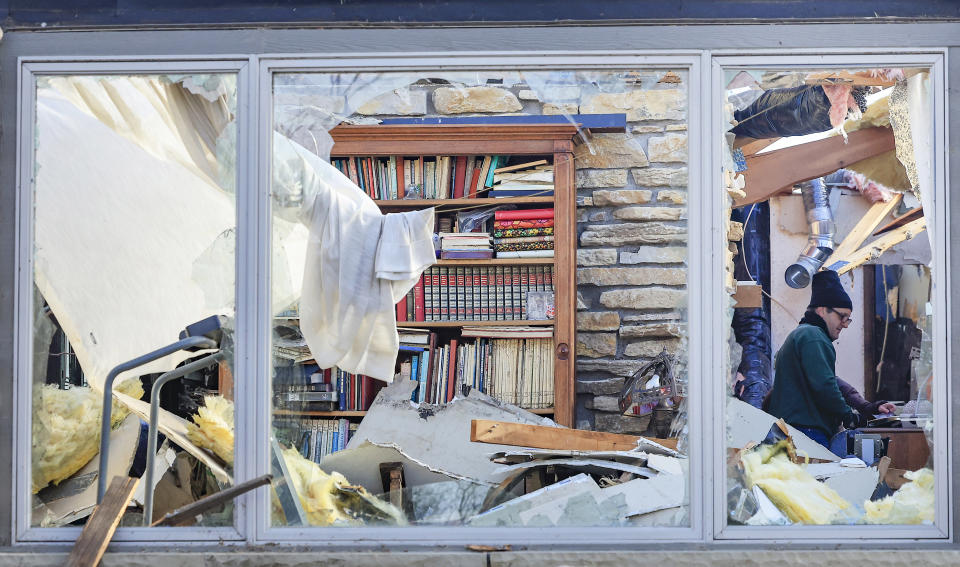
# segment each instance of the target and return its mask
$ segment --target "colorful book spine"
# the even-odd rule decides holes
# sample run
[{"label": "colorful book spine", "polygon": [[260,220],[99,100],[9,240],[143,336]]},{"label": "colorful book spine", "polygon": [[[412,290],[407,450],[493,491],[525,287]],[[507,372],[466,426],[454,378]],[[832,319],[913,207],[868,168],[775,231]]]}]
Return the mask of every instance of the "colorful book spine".
[{"label": "colorful book spine", "polygon": [[550,220],[554,219],[554,209],[529,209],[507,210],[499,210],[494,213],[495,217],[495,221],[520,220]]}]

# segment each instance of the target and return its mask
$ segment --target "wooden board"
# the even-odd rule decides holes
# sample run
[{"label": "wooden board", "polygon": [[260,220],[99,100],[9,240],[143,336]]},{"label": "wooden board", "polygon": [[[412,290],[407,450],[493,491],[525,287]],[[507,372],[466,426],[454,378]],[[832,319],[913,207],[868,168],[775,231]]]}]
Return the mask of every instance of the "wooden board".
[{"label": "wooden board", "polygon": [[877,258],[889,249],[903,241],[911,239],[926,230],[926,219],[922,217],[901,227],[888,232],[861,248],[843,257],[837,257],[831,256],[830,262],[846,262],[836,270],[841,275],[873,259]]},{"label": "wooden board", "polygon": [[824,265],[830,267],[838,259],[845,257],[859,248],[862,243],[882,220],[898,205],[902,198],[902,194],[897,193],[889,202],[877,202],[868,210],[834,250]]},{"label": "wooden board", "polygon": [[755,282],[738,282],[736,291],[733,296],[736,302],[734,308],[758,308],[762,306],[762,287]]},{"label": "wooden board", "polygon": [[[644,438],[637,436],[524,424],[484,420],[472,420],[470,441],[476,442],[547,449],[591,451],[627,451],[636,449],[638,440]],[[677,439],[649,439],[672,450],[676,450]]]},{"label": "wooden board", "polygon": [[890,231],[917,219],[924,216],[923,207],[917,207],[908,211],[887,224],[874,232],[874,237]]},{"label": "wooden board", "polygon": [[140,479],[122,476],[115,476],[109,486],[100,505],[96,508],[84,527],[70,554],[66,563],[67,567],[94,567],[98,565],[127,507],[129,501]]},{"label": "wooden board", "polygon": [[890,80],[877,76],[871,76],[871,70],[866,70],[857,72],[843,71],[834,71],[808,74],[805,79],[805,84],[838,84],[858,86],[871,86],[890,87],[896,85],[896,80]]},{"label": "wooden board", "polygon": [[745,197],[735,199],[734,208],[766,200],[777,193],[790,190],[794,184],[832,173],[858,161],[895,149],[894,137],[891,128],[874,127],[855,131],[849,134],[847,144],[841,136],[835,136],[758,155],[747,156],[746,160],[748,169],[743,173],[746,182]]}]

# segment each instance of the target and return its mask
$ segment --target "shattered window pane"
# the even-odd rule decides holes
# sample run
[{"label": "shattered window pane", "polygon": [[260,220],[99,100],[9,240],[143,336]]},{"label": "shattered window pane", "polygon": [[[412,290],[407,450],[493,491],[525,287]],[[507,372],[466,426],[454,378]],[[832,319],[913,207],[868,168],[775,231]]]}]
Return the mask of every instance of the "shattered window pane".
[{"label": "shattered window pane", "polygon": [[[508,71],[432,71],[396,73],[279,73],[273,79],[271,294],[273,375],[271,462],[275,479],[270,518],[272,526],[687,526],[689,501],[686,413],[687,373],[687,69]],[[558,304],[563,283],[553,267],[566,231],[576,231],[576,289],[569,289],[570,309]],[[554,207],[560,191],[576,193],[576,220],[568,223]],[[575,354],[576,364],[565,393],[554,381],[561,363]],[[444,145],[429,145],[443,128],[465,132]],[[566,316],[577,333],[560,345],[559,318]],[[557,136],[545,150],[535,136]],[[508,145],[517,138],[529,141],[527,149]]]},{"label": "shattered window pane", "polygon": [[867,524],[930,524],[934,521],[933,432],[934,371],[932,318],[940,309],[933,297],[934,168],[930,81],[928,69],[727,70],[723,144],[725,189],[731,200],[726,271],[730,322],[726,404],[728,525]]},{"label": "shattered window pane", "polygon": [[[33,197],[34,279],[34,361],[32,386],[31,525],[45,527],[84,525],[97,502],[100,456],[101,409],[105,384],[113,368],[177,342],[186,328],[202,321],[201,327],[187,332],[214,338],[200,351],[180,350],[121,373],[114,380],[107,476],[143,476],[120,525],[138,527],[232,484],[233,426],[232,387],[236,221],[236,76],[228,74],[207,75],[39,76],[36,99],[35,182]],[[159,438],[154,456],[146,457],[151,384],[181,363],[206,358],[198,369],[166,385],[159,398]],[[232,526],[233,506],[229,504],[208,510],[185,525]],[[149,491],[153,492],[152,518],[145,515]],[[152,487],[143,473],[153,464]]]}]

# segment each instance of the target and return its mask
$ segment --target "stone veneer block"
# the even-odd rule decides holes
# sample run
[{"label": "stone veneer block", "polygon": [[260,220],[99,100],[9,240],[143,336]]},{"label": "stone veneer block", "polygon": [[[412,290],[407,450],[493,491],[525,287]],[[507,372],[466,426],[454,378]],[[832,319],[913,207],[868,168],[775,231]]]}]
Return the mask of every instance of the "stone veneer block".
[{"label": "stone veneer block", "polygon": [[493,87],[482,86],[458,88],[442,87],[433,91],[433,105],[440,114],[480,113],[493,113],[514,112],[522,110],[522,105],[514,94],[504,89]]},{"label": "stone veneer block", "polygon": [[605,307],[611,309],[672,309],[685,306],[687,302],[687,292],[683,290],[659,287],[657,288],[627,289],[621,289],[606,291],[600,295],[600,303]]},{"label": "stone veneer block", "polygon": [[614,218],[622,220],[647,221],[660,221],[679,220],[686,214],[686,208],[647,207],[640,206],[618,208],[613,213]]},{"label": "stone veneer block", "polygon": [[[576,393],[581,394],[608,395],[619,394],[623,387],[625,382],[625,378],[621,377],[615,378],[591,379],[578,379],[575,386]],[[590,361],[602,363],[604,361]]]},{"label": "stone veneer block", "polygon": [[597,411],[612,412],[619,412],[619,397],[607,395],[608,396],[596,396],[591,400],[587,400],[586,405],[587,409],[593,409]]},{"label": "stone veneer block", "polygon": [[597,431],[616,433],[635,434],[644,434],[649,424],[648,420],[630,416],[625,416],[618,413],[597,413],[595,420],[595,426]]},{"label": "stone veneer block", "polygon": [[664,127],[658,126],[638,125],[640,126],[634,126],[630,131],[635,134],[658,133],[662,133],[664,131]]},{"label": "stone veneer block", "polygon": [[624,93],[603,93],[592,96],[581,101],[581,113],[587,114],[608,113],[626,113],[628,121],[655,120],[681,120],[685,118],[686,104],[686,94],[684,90],[678,89],[659,89],[655,90],[636,90]]},{"label": "stone veneer block", "polygon": [[576,187],[579,189],[598,188],[617,187],[624,187],[627,183],[627,169],[599,170],[588,170],[582,169],[576,171]]},{"label": "stone veneer block", "polygon": [[620,252],[620,264],[661,263],[682,263],[686,261],[687,257],[687,249],[684,247],[666,247],[645,246],[638,248],[637,252]]},{"label": "stone veneer block", "polygon": [[624,354],[627,356],[650,357],[655,357],[665,348],[670,355],[675,354],[680,345],[679,339],[669,339],[667,340],[657,340],[643,341],[631,343],[626,346]]},{"label": "stone veneer block", "polygon": [[605,169],[639,167],[647,166],[649,162],[639,139],[627,134],[596,134],[586,143],[577,147],[575,151],[575,164],[578,169],[589,169],[594,168]]},{"label": "stone veneer block", "polygon": [[686,241],[687,233],[684,227],[668,225],[658,222],[647,222],[643,223],[633,223],[602,225],[591,225],[581,234],[581,246],[622,246],[636,244],[665,244]]},{"label": "stone veneer block", "polygon": [[517,96],[520,100],[529,101],[539,101],[539,97],[536,92],[532,90],[525,89],[519,91]]},{"label": "stone veneer block", "polygon": [[357,109],[357,113],[368,116],[375,115],[399,115],[414,116],[427,114],[427,93],[423,91],[413,91],[406,89],[396,89],[366,102]]},{"label": "stone veneer block", "polygon": [[617,250],[612,248],[604,249],[577,249],[577,264],[581,266],[612,265],[617,263]]},{"label": "stone veneer block", "polygon": [[687,271],[683,268],[581,268],[577,270],[577,285],[617,286],[630,285],[685,285],[687,280]]},{"label": "stone veneer block", "polygon": [[643,187],[657,187],[661,186],[680,187],[686,187],[688,183],[688,170],[686,167],[678,168],[651,168],[632,169],[631,174],[636,185]]},{"label": "stone veneer block", "polygon": [[672,312],[641,313],[637,314],[623,315],[622,320],[631,322],[642,321],[662,321],[666,320],[671,321],[678,321],[682,319],[681,313],[673,311]]},{"label": "stone veneer block", "polygon": [[686,162],[688,154],[688,134],[668,134],[662,137],[657,137],[649,139],[649,154],[648,159],[652,162]]},{"label": "stone veneer block", "polygon": [[686,124],[673,124],[671,125],[667,125],[665,129],[667,131],[685,131],[688,129]]},{"label": "stone veneer block", "polygon": [[679,338],[683,330],[683,326],[675,322],[663,322],[640,325],[625,325],[620,328],[620,336],[627,338],[650,338],[654,337]]},{"label": "stone veneer block", "polygon": [[543,103],[542,108],[542,115],[571,115],[578,114],[578,105],[575,103]]},{"label": "stone veneer block", "polygon": [[594,206],[627,205],[649,203],[653,195],[652,191],[627,189],[628,190],[598,190],[593,192],[593,198]]},{"label": "stone veneer block", "polygon": [[616,333],[577,333],[576,354],[579,357],[599,358],[607,356],[612,356],[616,354],[617,341],[617,337]]},{"label": "stone veneer block", "polygon": [[577,331],[617,331],[620,327],[620,320],[619,313],[612,311],[606,311],[604,312],[588,312],[578,313],[576,319]]},{"label": "stone veneer block", "polygon": [[622,377],[630,377],[646,362],[641,360],[606,360],[584,359],[578,359],[576,363],[577,373],[583,373],[600,372]]},{"label": "stone veneer block", "polygon": [[660,202],[675,204],[679,205],[686,204],[687,200],[687,194],[685,191],[669,190],[660,190],[657,195],[657,201]]}]

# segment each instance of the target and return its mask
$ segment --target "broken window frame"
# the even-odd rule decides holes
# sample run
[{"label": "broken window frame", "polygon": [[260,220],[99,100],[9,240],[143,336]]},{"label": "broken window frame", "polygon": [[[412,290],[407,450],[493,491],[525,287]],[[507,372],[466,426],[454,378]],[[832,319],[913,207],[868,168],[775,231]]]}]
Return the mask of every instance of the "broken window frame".
[{"label": "broken window frame", "polygon": [[[252,135],[250,60],[241,58],[169,58],[155,57],[139,61],[117,58],[23,57],[20,61],[17,108],[18,142],[16,197],[17,233],[16,260],[18,268],[15,298],[14,368],[19,379],[14,380],[14,413],[13,426],[15,465],[13,484],[13,524],[14,540],[20,542],[74,542],[80,534],[81,527],[40,528],[31,526],[31,389],[33,377],[34,212],[33,207],[36,127],[37,79],[44,76],[202,74],[216,73],[234,75],[237,82],[237,113],[236,224],[238,231],[235,268],[236,342],[233,371],[236,376],[249,375],[249,338],[253,311],[250,307],[253,287],[246,275],[254,249],[255,234],[244,219],[250,215],[253,176],[251,165],[241,166],[241,159],[255,150]],[[235,542],[245,540],[246,510],[244,506],[236,505],[232,527],[119,527],[112,538],[113,542]],[[250,400],[252,384],[237,379],[235,390],[237,415],[248,415],[254,408]],[[251,458],[238,451],[233,472],[237,483],[250,479]],[[235,429],[237,443],[250,434],[250,419],[239,419]]]},{"label": "broken window frame", "polygon": [[[934,217],[932,270],[937,274],[932,299],[939,315],[934,318],[934,427],[935,523],[929,526],[882,525],[826,526],[728,526],[726,487],[726,428],[725,407],[727,396],[725,380],[718,380],[708,386],[712,397],[710,421],[714,454],[710,458],[712,477],[716,479],[709,505],[713,510],[713,528],[716,540],[851,542],[867,539],[886,540],[947,539],[951,537],[950,524],[953,504],[949,498],[951,477],[950,443],[952,422],[949,408],[952,387],[948,380],[950,334],[948,234],[946,226],[949,214],[946,184],[945,158],[947,149],[945,103],[945,50],[873,50],[833,49],[827,54],[813,50],[793,54],[737,55],[715,51],[711,62],[710,151],[714,174],[704,181],[708,186],[723,187],[721,141],[729,126],[723,124],[723,105],[725,101],[724,72],[740,70],[768,70],[909,67],[929,67],[932,96],[932,155],[937,156],[933,167],[935,179],[935,205],[929,208]],[[729,368],[727,338],[732,332],[727,314],[728,297],[724,289],[724,255],[715,253],[709,274],[714,278],[712,312],[716,324],[709,344],[713,351],[711,359],[724,361],[724,368]],[[713,210],[711,219],[719,229],[712,245],[715,251],[726,247],[727,203],[728,197],[724,191],[711,193]]]},{"label": "broken window frame", "polygon": [[[701,541],[708,523],[703,513],[703,493],[701,479],[705,468],[702,452],[704,435],[701,421],[691,416],[689,439],[690,470],[686,481],[690,495],[689,526],[620,528],[602,527],[550,528],[502,527],[492,528],[463,526],[439,527],[274,527],[269,525],[269,494],[258,490],[255,507],[256,541],[335,546],[367,547],[385,545],[511,545],[546,549],[555,548],[557,540],[576,546],[606,546],[655,540],[670,541]],[[701,55],[672,51],[652,53],[640,52],[595,54],[552,52],[548,55],[528,53],[472,53],[468,55],[413,54],[344,55],[328,58],[261,58],[260,63],[260,143],[269,148],[273,107],[272,87],[274,74],[297,72],[426,72],[438,68],[457,71],[486,70],[638,69],[683,68],[689,72],[687,118],[690,140],[703,139],[701,103],[703,64]],[[270,187],[271,151],[261,151],[259,157],[259,221],[263,236],[260,241],[259,320],[257,347],[259,409],[257,427],[258,472],[269,471],[270,402],[272,365],[270,355],[270,281]],[[701,250],[696,244],[705,240],[706,209],[696,204],[699,199],[690,199],[688,206],[688,304],[690,399],[691,407],[702,407],[706,385],[698,382],[705,373],[699,370],[705,361],[701,355],[704,340],[700,298],[706,294],[705,278],[700,277]],[[699,190],[701,151],[696,142],[691,142],[688,162],[691,194]],[[700,414],[691,409],[690,416]]]}]

